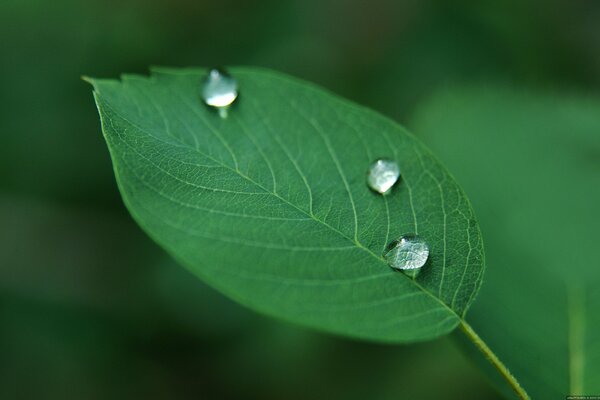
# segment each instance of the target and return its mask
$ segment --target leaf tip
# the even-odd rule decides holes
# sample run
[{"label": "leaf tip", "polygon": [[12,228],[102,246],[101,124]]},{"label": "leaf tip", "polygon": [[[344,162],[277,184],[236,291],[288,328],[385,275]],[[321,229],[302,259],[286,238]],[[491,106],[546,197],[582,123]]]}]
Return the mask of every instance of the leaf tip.
[{"label": "leaf tip", "polygon": [[94,79],[86,75],[82,75],[81,74],[80,79],[94,86]]}]

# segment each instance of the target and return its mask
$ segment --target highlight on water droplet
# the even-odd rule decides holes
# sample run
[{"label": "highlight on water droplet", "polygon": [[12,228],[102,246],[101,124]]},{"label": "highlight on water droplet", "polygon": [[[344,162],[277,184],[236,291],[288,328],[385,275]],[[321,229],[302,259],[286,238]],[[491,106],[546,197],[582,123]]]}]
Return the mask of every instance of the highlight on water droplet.
[{"label": "highlight on water droplet", "polygon": [[424,266],[428,259],[429,255],[429,248],[425,241],[424,241],[416,235],[408,234],[398,239],[391,242],[388,246],[385,252],[384,257],[390,267],[400,270],[405,271],[415,272]]},{"label": "highlight on water droplet", "polygon": [[226,118],[228,107],[238,98],[237,81],[222,69],[216,68],[212,68],[209,72],[203,82],[202,89],[202,97],[204,102],[209,106],[216,108],[221,116]]},{"label": "highlight on water droplet", "polygon": [[399,166],[395,161],[387,159],[378,159],[370,165],[367,177],[367,184],[372,190],[381,194],[385,195],[389,193],[400,177],[400,170]]}]

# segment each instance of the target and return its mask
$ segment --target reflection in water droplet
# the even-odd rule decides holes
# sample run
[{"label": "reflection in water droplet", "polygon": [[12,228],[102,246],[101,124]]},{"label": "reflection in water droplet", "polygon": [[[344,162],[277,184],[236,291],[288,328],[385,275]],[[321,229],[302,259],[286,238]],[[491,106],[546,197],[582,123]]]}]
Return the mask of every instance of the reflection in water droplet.
[{"label": "reflection in water droplet", "polygon": [[203,83],[202,90],[202,98],[206,104],[219,110],[219,114],[224,118],[227,114],[227,108],[238,98],[237,81],[224,71],[220,69],[213,68],[209,72]]},{"label": "reflection in water droplet", "polygon": [[417,272],[414,270],[419,270],[427,261],[429,254],[429,249],[426,243],[416,235],[404,235],[399,239],[392,241],[388,246],[384,255],[384,257],[390,266],[395,269],[406,271]]},{"label": "reflection in water droplet", "polygon": [[397,163],[394,161],[386,159],[380,159],[372,163],[369,168],[367,180],[368,186],[373,190],[381,194],[388,194],[391,190],[392,186],[397,182],[400,176],[400,169]]}]

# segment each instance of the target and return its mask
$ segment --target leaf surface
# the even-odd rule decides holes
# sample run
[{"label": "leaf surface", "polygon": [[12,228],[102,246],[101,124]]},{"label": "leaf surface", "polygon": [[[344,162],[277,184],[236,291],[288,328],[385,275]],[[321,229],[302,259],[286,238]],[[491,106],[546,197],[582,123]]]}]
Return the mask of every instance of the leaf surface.
[{"label": "leaf surface", "polygon": [[[239,81],[240,96],[225,119],[201,103],[200,86],[206,71],[199,69],[156,69],[150,77],[124,76],[122,81],[93,80],[96,101],[122,196],[133,217],[154,240],[207,283],[249,307],[280,318],[336,333],[384,341],[413,341],[436,337],[454,329],[474,298],[483,275],[483,251],[479,230],[469,203],[455,181],[423,145],[393,121],[306,83],[275,72],[237,67],[230,72]],[[406,233],[418,233],[430,246],[430,259],[416,281],[389,268],[381,256],[388,242]],[[403,178],[388,197],[375,194],[366,187],[366,170],[372,161],[384,157],[398,161]]]},{"label": "leaf surface", "polygon": [[[600,193],[600,102],[592,99],[538,95],[497,87],[483,89],[468,88],[441,93],[421,108],[412,125],[454,170],[473,200],[486,240],[488,271],[479,297],[467,319],[482,338],[507,366],[534,399],[564,398],[567,394],[592,395],[600,393],[600,273],[597,260]],[[483,367],[504,387],[496,371],[489,369],[487,361],[480,358]]]}]

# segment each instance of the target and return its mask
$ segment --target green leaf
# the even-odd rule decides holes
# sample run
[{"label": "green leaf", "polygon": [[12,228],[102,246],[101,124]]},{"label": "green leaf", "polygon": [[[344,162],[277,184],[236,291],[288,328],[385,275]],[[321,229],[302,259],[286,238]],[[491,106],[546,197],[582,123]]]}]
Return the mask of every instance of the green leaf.
[{"label": "green leaf", "polygon": [[[201,69],[155,69],[151,78],[124,76],[122,81],[92,80],[103,129],[123,199],[137,222],[152,238],[200,278],[241,303],[273,316],[336,333],[384,341],[412,341],[432,338],[453,331],[473,300],[483,276],[483,252],[479,229],[466,197],[446,170],[412,135],[390,120],[308,84],[277,73],[257,69],[237,68],[230,70],[239,83],[241,94],[225,119],[201,103],[200,86],[206,71]],[[381,256],[388,242],[406,233],[418,233],[430,246],[430,260],[416,280],[390,269]],[[371,162],[382,156],[399,161],[403,179],[388,197],[375,194],[366,187],[366,170]]]},{"label": "green leaf", "polygon": [[[486,240],[488,271],[478,301],[469,314],[469,322],[489,346],[508,367],[534,399],[564,398],[565,394],[600,394],[600,272],[597,259],[600,184],[600,101],[582,98],[545,96],[488,88],[455,90],[438,95],[420,109],[413,126],[453,168],[473,200]],[[498,372],[488,369],[491,375],[499,379]],[[465,148],[469,148],[469,159],[464,158]]]}]

